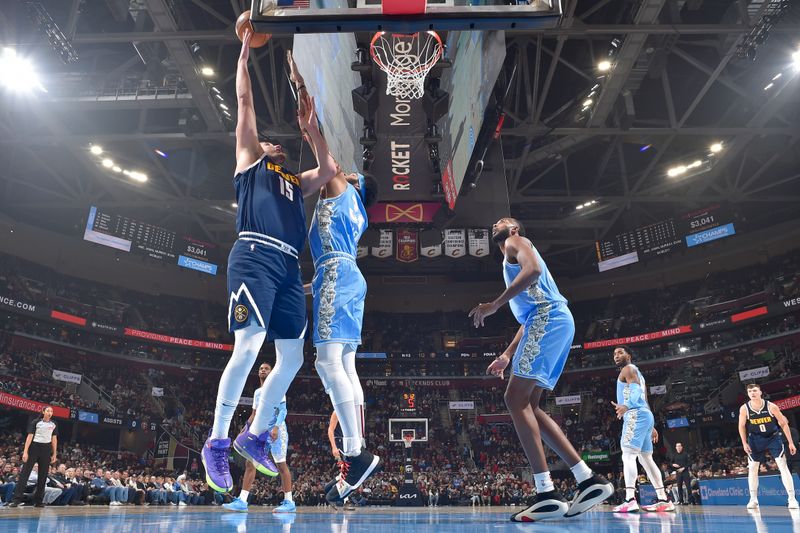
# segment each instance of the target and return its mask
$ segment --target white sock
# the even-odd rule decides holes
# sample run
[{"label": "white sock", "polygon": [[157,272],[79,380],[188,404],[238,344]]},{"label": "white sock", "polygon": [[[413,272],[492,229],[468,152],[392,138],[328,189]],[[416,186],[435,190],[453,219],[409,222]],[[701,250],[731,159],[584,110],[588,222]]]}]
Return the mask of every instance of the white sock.
[{"label": "white sock", "polygon": [[358,431],[359,423],[359,418],[355,408],[353,386],[344,369],[343,362],[343,355],[344,345],[340,343],[327,343],[317,347],[317,355],[315,366],[327,393],[330,397],[343,434],[342,451],[347,457],[360,454],[361,442]]},{"label": "white sock", "polygon": [[284,493],[284,501],[294,502],[293,501],[292,490]]},{"label": "white sock", "polygon": [[795,500],[795,489],[791,471],[790,473],[785,455],[775,459],[776,464],[780,472],[780,476],[788,496],[788,500]]},{"label": "white sock", "polygon": [[640,453],[638,457],[646,473],[648,478],[655,490],[658,500],[663,501],[667,501],[667,496],[663,484],[662,474],[652,457],[652,452],[648,453]]},{"label": "white sock", "polygon": [[571,471],[575,478],[578,483],[580,483],[592,477],[593,473],[591,468],[582,460],[570,468]]},{"label": "white sock", "polygon": [[625,500],[628,501],[635,498],[636,481],[638,472],[636,461],[636,454],[623,448],[622,456],[623,466],[623,471],[626,491]]},{"label": "white sock", "polygon": [[760,463],[754,461],[748,460],[748,485],[750,497],[751,500],[757,500],[758,495],[759,479],[759,471]]},{"label": "white sock", "polygon": [[269,427],[269,423],[274,414],[274,407],[280,404],[295,376],[303,364],[303,339],[279,339],[275,341],[276,355],[276,364],[265,381],[258,406],[254,406],[256,414],[250,428],[250,432],[255,435],[262,435]]},{"label": "white sock", "polygon": [[533,476],[537,493],[549,492],[554,490],[554,485],[552,481],[550,472],[546,471],[541,473],[534,473]]},{"label": "white sock", "polygon": [[358,375],[356,369],[356,346],[350,345],[346,345],[343,359],[343,363],[345,371],[353,387],[354,403],[359,422],[358,427],[358,433],[361,443],[361,447],[366,447],[365,430],[365,398],[363,389]]},{"label": "white sock", "polygon": [[249,491],[247,490],[242,489],[240,492],[239,499],[245,502],[246,504],[249,497]]},{"label": "white sock", "polygon": [[234,350],[226,366],[219,383],[214,419],[211,435],[211,439],[224,439],[228,437],[231,421],[237,406],[249,374],[256,360],[258,353],[266,338],[267,333],[263,328],[252,324],[245,328],[236,330],[234,334],[235,338]]}]

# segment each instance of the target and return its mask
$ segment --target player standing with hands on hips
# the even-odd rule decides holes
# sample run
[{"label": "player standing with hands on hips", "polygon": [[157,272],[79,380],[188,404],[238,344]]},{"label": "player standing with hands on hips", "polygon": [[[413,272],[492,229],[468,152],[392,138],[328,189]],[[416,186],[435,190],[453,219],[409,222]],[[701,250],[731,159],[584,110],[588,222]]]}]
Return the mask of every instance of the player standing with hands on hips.
[{"label": "player standing with hands on hips", "polygon": [[22,458],[24,464],[17,481],[13,500],[8,507],[16,507],[20,505],[34,464],[38,465],[38,475],[35,491],[33,495],[34,507],[44,507],[43,501],[49,465],[57,461],[57,447],[58,425],[52,420],[53,412],[52,407],[48,406],[42,410],[42,416],[34,419],[29,423],[27,436],[25,441]]}]

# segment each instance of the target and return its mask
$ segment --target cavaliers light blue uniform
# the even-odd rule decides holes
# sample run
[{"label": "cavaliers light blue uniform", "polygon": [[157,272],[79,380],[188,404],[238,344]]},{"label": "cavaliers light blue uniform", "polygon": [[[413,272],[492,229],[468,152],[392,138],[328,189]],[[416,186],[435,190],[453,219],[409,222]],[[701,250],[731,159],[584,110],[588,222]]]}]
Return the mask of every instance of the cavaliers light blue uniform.
[{"label": "cavaliers light blue uniform", "polygon": [[315,268],[312,286],[314,316],[313,341],[315,346],[327,343],[336,343],[360,345],[366,290],[366,282],[356,263],[357,243],[368,226],[366,210],[358,190],[348,182],[346,190],[336,197],[319,199],[315,209],[309,233],[309,244]]},{"label": "cavaliers light blue uniform", "polygon": [[652,434],[654,426],[654,418],[647,401],[645,380],[638,368],[634,365],[630,364],[636,373],[639,383],[628,383],[617,380],[616,403],[620,405],[625,405],[628,409],[623,416],[623,426],[620,444],[622,448],[626,448],[636,453],[653,453]]},{"label": "cavaliers light blue uniform", "polygon": [[[286,462],[288,447],[288,432],[285,420],[288,412],[287,410],[286,397],[284,396],[280,404],[275,407],[275,411],[268,425],[268,433],[270,433],[274,427],[278,426],[278,438],[274,441],[270,439],[270,450],[275,463],[281,463]],[[253,405],[258,407],[263,387],[261,387],[255,390],[253,401]]]},{"label": "cavaliers light blue uniform", "polygon": [[237,226],[238,238],[229,255],[227,275],[227,286],[229,294],[228,323],[231,333],[254,322],[267,330],[269,340],[303,338],[306,324],[306,310],[298,257],[305,243],[305,214],[300,179],[265,155],[233,178],[237,202]]},{"label": "cavaliers light blue uniform", "polygon": [[[542,388],[553,390],[562,372],[568,357],[575,331],[574,321],[566,300],[560,293],[548,268],[536,249],[531,245],[541,268],[541,274],[535,282],[517,296],[510,300],[509,305],[516,319],[525,329],[512,361],[512,373],[523,378],[536,380]],[[504,257],[503,272],[506,287],[510,286],[521,270],[520,264],[511,264]]]}]

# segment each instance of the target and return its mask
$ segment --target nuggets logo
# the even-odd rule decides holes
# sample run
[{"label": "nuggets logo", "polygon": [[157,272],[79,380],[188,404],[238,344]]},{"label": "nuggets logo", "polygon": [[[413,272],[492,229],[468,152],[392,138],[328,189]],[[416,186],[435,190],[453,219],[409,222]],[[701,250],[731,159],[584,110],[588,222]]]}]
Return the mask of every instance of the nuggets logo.
[{"label": "nuggets logo", "polygon": [[234,309],[234,318],[238,323],[242,323],[246,321],[248,317],[249,313],[247,307],[239,303]]}]

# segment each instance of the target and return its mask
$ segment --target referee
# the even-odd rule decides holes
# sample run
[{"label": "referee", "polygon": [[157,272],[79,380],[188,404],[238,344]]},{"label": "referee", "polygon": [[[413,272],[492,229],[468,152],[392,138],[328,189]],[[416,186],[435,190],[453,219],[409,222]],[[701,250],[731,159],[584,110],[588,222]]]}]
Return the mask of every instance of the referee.
[{"label": "referee", "polygon": [[33,497],[35,507],[44,507],[43,499],[48,476],[49,463],[56,463],[57,440],[58,430],[56,423],[52,419],[53,411],[52,407],[48,406],[42,410],[42,416],[32,420],[29,424],[27,437],[25,442],[22,459],[24,465],[18,478],[13,501],[8,507],[16,507],[20,505],[34,464],[38,464],[38,474],[36,487]]}]

